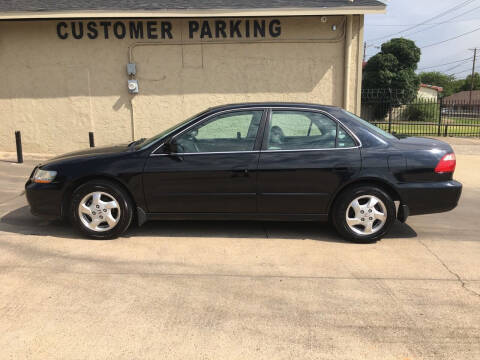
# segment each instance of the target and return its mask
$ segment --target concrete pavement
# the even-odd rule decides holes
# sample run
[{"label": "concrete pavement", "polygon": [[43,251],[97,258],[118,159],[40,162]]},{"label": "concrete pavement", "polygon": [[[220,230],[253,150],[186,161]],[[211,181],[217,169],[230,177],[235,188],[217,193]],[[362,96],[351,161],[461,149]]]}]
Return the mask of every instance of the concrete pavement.
[{"label": "concrete pavement", "polygon": [[111,359],[469,359],[480,358],[480,239],[478,228],[480,193],[480,140],[467,144],[454,139],[458,163],[456,178],[466,184],[459,207],[450,213],[411,217],[406,225],[397,223],[389,236],[377,244],[359,245],[343,242],[328,225],[293,223],[213,222],[151,222],[115,241],[92,241],[81,238],[65,224],[40,220],[29,215],[24,197],[19,195],[33,164],[19,165],[0,161],[0,336],[1,358],[64,359],[104,358]]}]

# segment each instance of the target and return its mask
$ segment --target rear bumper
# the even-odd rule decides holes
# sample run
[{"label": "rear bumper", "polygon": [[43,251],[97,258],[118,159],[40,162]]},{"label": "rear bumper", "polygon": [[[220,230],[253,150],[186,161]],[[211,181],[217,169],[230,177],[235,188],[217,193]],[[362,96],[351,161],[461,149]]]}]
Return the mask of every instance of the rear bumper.
[{"label": "rear bumper", "polygon": [[35,183],[30,180],[25,184],[25,194],[30,207],[31,212],[33,215],[42,217],[48,219],[57,219],[62,217],[62,189],[60,185],[55,183],[49,184],[41,184]]},{"label": "rear bumper", "polygon": [[462,184],[453,180],[448,181],[431,183],[414,183],[402,184],[397,187],[403,204],[408,206],[410,215],[417,215],[444,212],[454,209],[457,205],[461,195],[462,189]]}]

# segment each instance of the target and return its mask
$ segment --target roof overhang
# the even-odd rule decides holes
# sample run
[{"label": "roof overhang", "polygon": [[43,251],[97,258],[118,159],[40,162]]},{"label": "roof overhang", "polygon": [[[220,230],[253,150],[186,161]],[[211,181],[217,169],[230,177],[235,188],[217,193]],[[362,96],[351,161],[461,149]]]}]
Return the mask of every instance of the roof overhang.
[{"label": "roof overhang", "polygon": [[334,15],[380,14],[386,13],[386,6],[376,6],[362,7],[350,6],[348,7],[305,8],[258,9],[226,9],[204,10],[165,10],[131,11],[127,10],[107,11],[103,10],[75,11],[46,11],[24,12],[4,12],[0,13],[0,20],[11,20],[56,19],[95,18],[189,18],[212,17],[272,17],[295,16]]}]

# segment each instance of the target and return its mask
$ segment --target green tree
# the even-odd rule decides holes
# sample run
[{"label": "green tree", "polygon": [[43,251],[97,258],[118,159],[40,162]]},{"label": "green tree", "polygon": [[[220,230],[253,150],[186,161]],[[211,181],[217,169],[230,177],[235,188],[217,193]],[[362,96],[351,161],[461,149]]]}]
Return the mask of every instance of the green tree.
[{"label": "green tree", "polygon": [[[462,85],[459,90],[462,91],[467,91],[471,90],[472,76],[473,75],[469,75],[464,81]],[[480,90],[480,75],[479,73],[475,73],[474,76],[474,83],[473,90]]]},{"label": "green tree", "polygon": [[442,96],[449,96],[458,91],[458,87],[454,75],[448,75],[437,71],[435,72],[423,72],[419,74],[419,76],[421,83],[442,87],[444,90]]},{"label": "green tree", "polygon": [[415,72],[420,59],[421,51],[412,40],[400,38],[393,39],[383,44],[380,52],[368,61],[363,74],[363,83],[362,85],[364,89],[382,89],[395,95],[391,100],[391,106],[396,106],[414,100],[417,96],[420,80]]},{"label": "green tree", "polygon": [[363,89],[381,89],[386,92],[391,94],[387,99],[383,99],[383,104],[387,104],[387,106],[379,106],[375,116],[383,117],[389,109],[414,100],[417,96],[420,83],[420,79],[415,72],[421,55],[421,51],[412,40],[401,38],[395,38],[381,45],[381,52],[370,58],[366,65],[364,72],[362,85]]}]

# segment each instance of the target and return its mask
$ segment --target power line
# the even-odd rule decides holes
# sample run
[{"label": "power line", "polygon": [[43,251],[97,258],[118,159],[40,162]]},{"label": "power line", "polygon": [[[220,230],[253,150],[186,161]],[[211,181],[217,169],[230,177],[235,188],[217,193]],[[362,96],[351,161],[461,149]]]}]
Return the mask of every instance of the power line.
[{"label": "power line", "polygon": [[452,67],[442,71],[446,73],[453,70],[458,69],[458,67],[462,66],[462,65],[471,60],[472,59],[469,59],[465,61]]},{"label": "power line", "polygon": [[404,33],[414,29],[419,26],[424,25],[429,22],[444,16],[465,6],[469,5],[471,3],[477,0],[467,0],[448,9],[422,22],[408,28],[399,32],[394,33],[384,36],[370,40],[370,42],[376,42],[380,40]]},{"label": "power line", "polygon": [[454,40],[459,38],[470,34],[476,32],[480,30],[480,27],[478,27],[473,30],[459,35],[442,41],[430,44],[420,47],[420,49],[423,49],[435,46],[449,41]]},{"label": "power line", "polygon": [[469,68],[463,70],[455,73],[449,74],[447,75],[453,76],[467,72],[470,72],[471,70],[470,66]]},{"label": "power line", "polygon": [[431,26],[425,29],[422,29],[418,31],[411,33],[405,35],[410,37],[415,34],[423,32],[431,29],[439,25],[441,25],[447,23],[452,20],[456,19],[460,17],[470,13],[480,8],[480,6],[476,7],[467,11],[453,17],[444,22],[441,22],[437,24]]},{"label": "power line", "polygon": [[420,71],[433,68],[440,67],[447,65],[462,62],[473,59],[471,58],[473,57],[469,57],[469,58],[464,59],[447,63],[431,66],[418,69]]},{"label": "power line", "polygon": [[[419,26],[439,25],[441,25],[447,23],[457,23],[471,21],[480,20],[480,18],[472,18],[470,19],[464,19],[460,21],[447,21],[436,23],[429,23],[418,25]],[[368,24],[369,27],[404,27],[416,25],[417,24]]]}]

